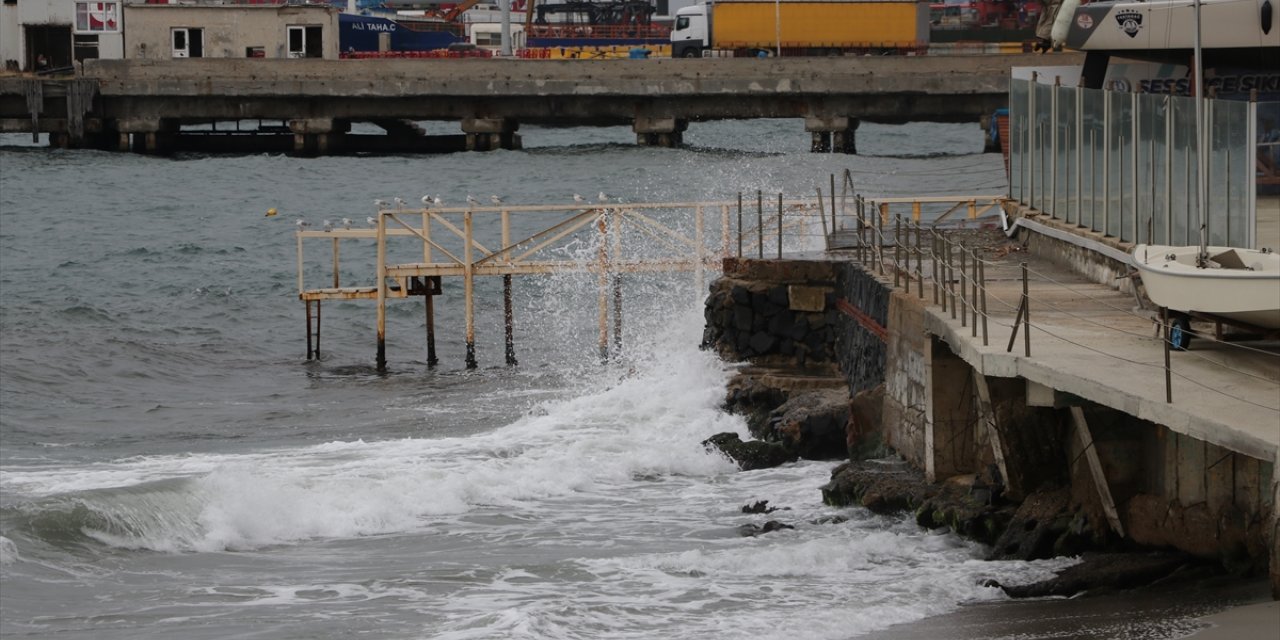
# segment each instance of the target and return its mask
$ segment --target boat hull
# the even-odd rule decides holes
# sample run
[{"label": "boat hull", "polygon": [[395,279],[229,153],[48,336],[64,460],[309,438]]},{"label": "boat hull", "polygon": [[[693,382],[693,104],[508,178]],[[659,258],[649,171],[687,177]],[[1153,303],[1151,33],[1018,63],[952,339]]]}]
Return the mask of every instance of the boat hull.
[{"label": "boat hull", "polygon": [[1175,311],[1208,315],[1267,330],[1280,329],[1280,255],[1274,252],[1226,247],[1207,247],[1207,253],[1217,265],[1204,268],[1196,266],[1197,246],[1136,245],[1131,261],[1139,271],[1148,297],[1157,305]]}]

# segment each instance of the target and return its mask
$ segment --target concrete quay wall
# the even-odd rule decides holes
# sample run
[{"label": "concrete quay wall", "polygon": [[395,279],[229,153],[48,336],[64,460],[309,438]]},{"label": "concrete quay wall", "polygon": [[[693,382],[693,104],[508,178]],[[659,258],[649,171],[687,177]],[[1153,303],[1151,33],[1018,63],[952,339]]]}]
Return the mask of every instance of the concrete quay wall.
[{"label": "concrete quay wall", "polygon": [[[983,486],[998,485],[1004,499],[1017,503],[1051,487],[1066,488],[1074,532],[1085,531],[1096,540],[1115,540],[1124,545],[1177,549],[1245,573],[1270,572],[1276,595],[1280,599],[1280,480],[1275,472],[1277,446],[1245,411],[1219,416],[1217,423],[1195,411],[1195,397],[1173,403],[1108,385],[1104,357],[1076,349],[1074,354],[1053,352],[1042,337],[1032,358],[1005,352],[1003,335],[998,348],[988,348],[917,292],[907,293],[851,261],[738,260],[725,272],[737,288],[750,289],[762,283],[787,282],[796,286],[820,286],[829,290],[822,313],[836,312],[839,318],[831,349],[852,391],[883,383],[881,442],[935,483],[977,477]],[[1022,241],[1059,260],[1082,259],[1088,271],[1105,272],[1105,261],[1056,244],[1051,237],[1025,237]],[[755,309],[736,306],[732,295],[720,297],[720,316],[752,327]],[[778,360],[779,353],[737,353],[750,361]],[[1086,362],[1082,369],[1056,366],[1058,358]],[[804,274],[822,274],[807,282]]]}]

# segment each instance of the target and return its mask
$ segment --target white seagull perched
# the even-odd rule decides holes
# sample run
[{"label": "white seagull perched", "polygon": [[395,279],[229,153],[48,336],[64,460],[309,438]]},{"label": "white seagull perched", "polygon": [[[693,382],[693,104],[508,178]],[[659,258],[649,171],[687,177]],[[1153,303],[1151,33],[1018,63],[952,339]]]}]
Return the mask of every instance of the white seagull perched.
[{"label": "white seagull perched", "polygon": [[325,218],[322,223],[323,231],[327,232],[331,232],[333,229],[333,225],[331,221]]},{"label": "white seagull perched", "polygon": [[582,203],[586,200],[581,194],[575,193],[574,192],[573,197],[574,202],[578,203]]},{"label": "white seagull perched", "polygon": [[503,203],[503,198],[497,195],[490,195],[490,199],[493,204],[498,205]]},{"label": "white seagull perched", "polygon": [[390,206],[388,202],[382,199],[375,199],[373,202],[378,209],[381,210],[388,208]]},{"label": "white seagull perched", "polygon": [[431,196],[427,195],[423,195],[421,198],[421,201],[424,207],[429,207],[432,202]]},{"label": "white seagull perched", "polygon": [[310,226],[309,222],[299,217],[295,222],[296,227],[301,231],[305,229]]},{"label": "white seagull perched", "polygon": [[444,201],[441,196],[437,194],[432,201],[436,206],[440,206],[444,204]]},{"label": "white seagull perched", "polygon": [[352,219],[344,217],[341,221],[341,223],[344,229],[350,229],[352,224]]},{"label": "white seagull perched", "polygon": [[597,197],[598,201],[604,203],[610,201],[610,196],[604,192],[600,191]]},{"label": "white seagull perched", "polygon": [[398,208],[402,209],[405,208],[406,201],[399,197],[395,197],[394,200]]},{"label": "white seagull perched", "polygon": [[370,225],[372,227],[376,227],[377,225],[377,220],[373,217],[371,216],[366,218],[366,223]]},{"label": "white seagull perched", "polygon": [[473,195],[468,194],[466,197],[466,200],[469,205],[475,205],[480,203]]}]

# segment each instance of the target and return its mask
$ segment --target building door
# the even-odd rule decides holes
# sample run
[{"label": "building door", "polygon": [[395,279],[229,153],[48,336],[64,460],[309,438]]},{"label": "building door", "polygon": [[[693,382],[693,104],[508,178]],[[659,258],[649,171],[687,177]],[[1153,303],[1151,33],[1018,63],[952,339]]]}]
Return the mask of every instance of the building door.
[{"label": "building door", "polygon": [[[26,25],[25,29],[26,53],[26,70],[34,71],[69,67],[72,63],[72,30],[70,25]],[[42,66],[37,63],[42,56],[44,61]],[[37,69],[39,65],[45,69]]]},{"label": "building door", "polygon": [[288,58],[323,58],[322,26],[287,26]]},{"label": "building door", "polygon": [[174,28],[171,30],[172,52],[172,58],[198,58],[203,57],[203,30],[198,28]]}]

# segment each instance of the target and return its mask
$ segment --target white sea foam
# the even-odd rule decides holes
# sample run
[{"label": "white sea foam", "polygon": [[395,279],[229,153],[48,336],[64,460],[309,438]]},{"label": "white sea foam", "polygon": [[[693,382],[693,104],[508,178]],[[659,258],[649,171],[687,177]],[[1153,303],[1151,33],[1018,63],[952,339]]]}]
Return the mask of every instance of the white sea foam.
[{"label": "white sea foam", "polygon": [[0,566],[9,565],[21,559],[16,544],[10,539],[4,536],[0,536]]}]

